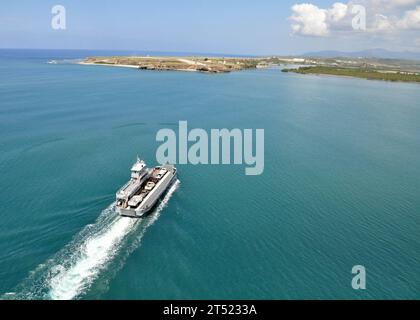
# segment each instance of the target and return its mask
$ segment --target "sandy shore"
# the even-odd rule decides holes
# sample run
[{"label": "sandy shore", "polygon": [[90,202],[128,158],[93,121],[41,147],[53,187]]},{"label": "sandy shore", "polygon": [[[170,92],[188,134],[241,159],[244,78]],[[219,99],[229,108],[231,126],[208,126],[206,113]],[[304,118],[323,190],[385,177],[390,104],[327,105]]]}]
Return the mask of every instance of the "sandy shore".
[{"label": "sandy shore", "polygon": [[104,65],[117,67],[138,68],[138,69],[164,71],[183,71],[192,72],[215,73],[225,73],[247,69],[255,69],[258,64],[265,65],[269,63],[262,59],[243,58],[205,57],[161,57],[139,56],[99,56],[97,57],[88,57],[82,62],[79,64],[86,65]]},{"label": "sandy shore", "polygon": [[[116,67],[127,68],[136,69],[140,69],[140,66],[132,65],[120,64],[116,64],[98,63],[94,63],[80,62],[77,64],[82,65],[87,65],[92,66],[90,65],[99,66]],[[185,68],[178,68],[180,69],[161,70],[162,71],[172,71],[191,72],[199,72],[199,70],[192,68],[191,69]],[[159,71],[159,69],[156,69],[156,71]]]},{"label": "sandy shore", "polygon": [[130,68],[139,69],[139,66],[133,65],[116,64],[96,63],[92,63],[80,62],[77,64],[83,65],[87,65],[104,66],[115,67]]}]

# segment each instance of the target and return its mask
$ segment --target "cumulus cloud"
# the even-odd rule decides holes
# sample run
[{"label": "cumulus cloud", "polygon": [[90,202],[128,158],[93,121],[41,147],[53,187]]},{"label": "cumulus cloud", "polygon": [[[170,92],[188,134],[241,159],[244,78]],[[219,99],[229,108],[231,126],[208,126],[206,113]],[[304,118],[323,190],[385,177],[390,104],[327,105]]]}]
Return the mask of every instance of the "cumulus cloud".
[{"label": "cumulus cloud", "polygon": [[410,10],[406,12],[404,16],[397,24],[399,28],[406,29],[420,29],[420,5],[413,10]]},{"label": "cumulus cloud", "polygon": [[373,32],[389,32],[389,31],[394,29],[394,25],[392,21],[386,16],[381,14],[375,14],[372,20],[372,23],[368,31]]},{"label": "cumulus cloud", "polygon": [[316,6],[312,4],[305,3],[303,4],[297,4],[292,7],[293,15],[289,18],[293,21],[292,26],[292,30],[296,33],[304,35],[317,36],[325,36],[329,34],[329,29],[327,23],[327,10],[321,9]]},{"label": "cumulus cloud", "polygon": [[334,3],[331,9],[328,10],[328,16],[331,21],[336,22],[340,21],[344,18],[345,18],[348,12],[348,5],[341,3]]},{"label": "cumulus cloud", "polygon": [[320,8],[317,6],[309,3],[297,4],[292,7],[293,15],[289,18],[292,22],[292,29],[294,33],[311,36],[329,36],[332,26],[338,26],[341,21],[348,16],[349,8],[347,4],[337,2],[332,5],[332,7],[325,9]]},{"label": "cumulus cloud", "polygon": [[355,16],[354,9],[356,5],[361,5],[365,7],[367,12],[366,21],[366,31],[370,34],[374,33],[381,34],[386,33],[401,32],[409,30],[420,30],[420,0],[352,0],[347,3],[337,2],[328,8],[321,8],[310,3],[294,4],[291,9],[292,13],[290,20],[293,33],[299,35],[324,37],[333,35],[339,32],[353,32],[355,31],[352,27],[352,20]]}]

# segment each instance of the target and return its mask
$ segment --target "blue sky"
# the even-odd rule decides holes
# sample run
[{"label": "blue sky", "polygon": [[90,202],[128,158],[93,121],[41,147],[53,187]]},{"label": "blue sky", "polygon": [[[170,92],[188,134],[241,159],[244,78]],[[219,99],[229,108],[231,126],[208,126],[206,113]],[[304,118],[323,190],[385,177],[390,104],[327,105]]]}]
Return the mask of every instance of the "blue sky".
[{"label": "blue sky", "polygon": [[[404,37],[400,35],[402,27],[398,31],[399,41],[395,41],[396,35],[388,31],[385,35],[372,28],[371,32],[362,35],[343,30],[344,18],[341,27],[323,17],[329,15],[328,10],[336,1],[231,0],[227,1],[177,0],[138,1],[130,0],[111,1],[101,0],[62,0],[58,1],[38,0],[2,0],[0,7],[0,48],[35,48],[137,50],[195,52],[242,54],[291,54],[330,49],[335,49],[348,51],[379,47],[395,50],[416,50],[420,41],[420,37],[408,37],[415,42],[404,41],[407,28],[404,27]],[[361,0],[369,9],[369,14],[378,9],[371,4],[383,1],[390,3],[405,2],[404,7],[392,8],[384,13],[397,22],[401,20],[409,10],[415,9],[420,0]],[[66,30],[52,30],[51,25],[51,8],[58,3],[66,8]],[[301,30],[315,30],[319,22],[323,25],[323,32],[312,34]],[[312,7],[292,7],[303,2],[310,3]],[[299,24],[303,27],[292,29],[292,24]],[[316,21],[317,25],[310,25],[318,18],[323,21]],[[415,33],[417,25],[413,23]],[[349,1],[342,1],[346,6]],[[289,19],[294,14],[296,19]]]}]

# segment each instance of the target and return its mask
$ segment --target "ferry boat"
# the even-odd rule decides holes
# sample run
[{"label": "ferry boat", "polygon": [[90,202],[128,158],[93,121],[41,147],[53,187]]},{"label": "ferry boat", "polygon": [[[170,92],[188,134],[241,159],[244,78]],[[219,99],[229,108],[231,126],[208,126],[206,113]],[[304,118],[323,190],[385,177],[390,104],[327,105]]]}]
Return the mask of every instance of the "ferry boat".
[{"label": "ferry boat", "polygon": [[159,199],[171,185],[175,181],[177,174],[177,169],[172,165],[159,166],[152,168],[148,168],[143,160],[137,159],[131,169],[131,178],[116,194],[116,206],[118,214],[122,216],[137,218],[143,217],[145,215],[151,210]]}]

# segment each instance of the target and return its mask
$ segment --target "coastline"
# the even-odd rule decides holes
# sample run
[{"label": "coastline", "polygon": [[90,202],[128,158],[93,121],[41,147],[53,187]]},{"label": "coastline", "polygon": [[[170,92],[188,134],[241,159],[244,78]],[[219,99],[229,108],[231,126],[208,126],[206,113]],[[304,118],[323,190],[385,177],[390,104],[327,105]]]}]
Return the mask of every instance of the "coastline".
[{"label": "coastline", "polygon": [[399,81],[383,79],[374,79],[365,77],[361,77],[346,75],[323,74],[322,73],[310,73],[302,75],[310,75],[322,77],[329,77],[333,78],[336,77],[340,78],[357,79],[369,81],[375,81],[391,83],[397,83],[416,84],[420,84],[420,82],[418,81]]},{"label": "coastline", "polygon": [[287,73],[292,73],[302,75],[309,75],[320,76],[333,77],[348,78],[378,81],[386,82],[401,83],[411,83],[420,84],[420,74],[410,74],[402,72],[381,72],[381,70],[372,70],[356,69],[344,68],[324,67],[320,67],[316,66],[314,67],[303,67],[296,69],[283,69],[282,72]]},{"label": "coastline", "polygon": [[142,70],[179,71],[188,72],[217,73],[226,73],[248,69],[264,68],[269,65],[278,64],[280,60],[276,58],[250,58],[228,57],[183,56],[173,57],[129,56],[95,56],[86,58],[78,64],[85,65],[100,65],[120,67],[134,68]]},{"label": "coastline", "polygon": [[[76,64],[90,66],[101,66],[110,67],[125,68],[132,69],[145,70],[138,66],[134,65],[118,64],[114,64],[96,63],[92,63],[80,62]],[[177,69],[163,70],[165,69],[160,70],[156,69],[155,71],[169,71],[188,72],[200,72],[199,70],[193,69]]]},{"label": "coastline", "polygon": [[[103,56],[101,57],[88,57],[77,63],[81,65],[96,65],[136,69],[142,70],[161,71],[195,72],[206,73],[227,73],[251,69],[263,69],[275,65],[279,66],[284,65],[284,59],[271,57],[272,58],[262,57],[258,58],[212,57],[197,56],[193,57],[186,56],[174,57],[126,56]],[[380,69],[356,67],[339,67],[328,65],[318,65],[292,64],[297,67],[287,67],[281,72],[308,75],[339,77],[392,82],[415,83],[420,84],[420,73],[413,71],[406,71],[387,69]]]},{"label": "coastline", "polygon": [[81,65],[98,66],[102,66],[117,67],[126,68],[139,69],[139,67],[134,65],[115,64],[95,63],[90,63],[82,61],[83,62],[78,62],[77,64]]}]

